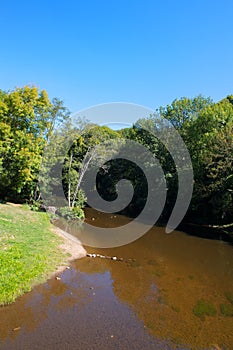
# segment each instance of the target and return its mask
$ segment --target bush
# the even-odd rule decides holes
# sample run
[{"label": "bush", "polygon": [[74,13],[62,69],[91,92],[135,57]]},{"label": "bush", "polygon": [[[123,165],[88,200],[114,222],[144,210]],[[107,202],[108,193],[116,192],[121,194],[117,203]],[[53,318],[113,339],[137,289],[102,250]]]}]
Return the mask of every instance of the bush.
[{"label": "bush", "polygon": [[67,220],[83,220],[84,218],[84,211],[79,207],[69,208],[71,207],[62,207],[58,209],[57,208],[56,214],[61,217]]}]

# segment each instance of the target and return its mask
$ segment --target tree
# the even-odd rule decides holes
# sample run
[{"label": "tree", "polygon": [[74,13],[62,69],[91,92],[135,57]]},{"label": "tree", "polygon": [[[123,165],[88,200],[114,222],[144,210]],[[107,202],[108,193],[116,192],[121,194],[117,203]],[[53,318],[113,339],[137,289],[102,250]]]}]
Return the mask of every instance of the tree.
[{"label": "tree", "polygon": [[0,196],[18,200],[32,199],[37,186],[37,179],[39,170],[41,163],[43,151],[47,141],[57,121],[68,117],[70,112],[63,106],[63,102],[57,99],[50,101],[47,92],[44,90],[40,91],[35,87],[26,86],[7,92],[0,91],[0,124],[1,128],[0,141],[0,164],[1,168],[0,181],[2,185],[0,191]]},{"label": "tree", "polygon": [[108,140],[113,139],[119,137],[119,134],[105,126],[95,126],[92,124],[86,124],[83,130],[79,130],[79,136],[77,133],[75,140],[69,150],[64,162],[63,169],[63,185],[64,189],[68,202],[68,206],[73,208],[77,205],[80,205],[80,198],[82,202],[85,197],[83,193],[80,189],[81,183],[85,174],[88,170],[89,163],[94,160],[95,162],[95,157],[101,157],[101,153],[97,150],[96,146]]},{"label": "tree", "polygon": [[200,95],[192,99],[183,96],[180,100],[176,99],[170,104],[165,107],[159,107],[159,112],[162,117],[170,121],[174,127],[181,130],[185,123],[194,121],[198,116],[201,111],[207,107],[212,105],[213,101],[209,98],[206,98]]},{"label": "tree", "polygon": [[232,141],[233,135],[233,105],[230,96],[225,99],[206,108],[200,113],[199,118],[194,121],[187,130],[187,143],[192,159],[194,169],[195,177],[194,196],[193,194],[192,207],[194,212],[206,220],[213,222],[228,222],[232,217],[232,208],[233,204],[232,191],[232,177],[233,161],[232,157],[233,151],[233,145]]}]

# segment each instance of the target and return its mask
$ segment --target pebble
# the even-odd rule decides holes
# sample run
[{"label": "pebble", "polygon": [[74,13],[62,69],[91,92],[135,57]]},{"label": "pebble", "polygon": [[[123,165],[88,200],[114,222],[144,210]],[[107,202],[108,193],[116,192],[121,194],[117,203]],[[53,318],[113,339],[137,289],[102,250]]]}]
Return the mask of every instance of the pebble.
[{"label": "pebble", "polygon": [[61,280],[61,278],[57,276],[56,277],[55,276],[56,280]]},{"label": "pebble", "polygon": [[[110,259],[116,261],[124,261],[124,259],[123,258],[119,258],[115,256],[111,257],[112,256],[106,256],[99,254],[95,254],[87,253],[86,256],[89,257],[95,258],[97,257],[105,259]],[[130,259],[126,259],[125,262],[136,262],[136,260],[132,258],[128,258]]]},{"label": "pebble", "polygon": [[12,330],[15,331],[17,331],[21,329],[21,327],[16,327]]}]

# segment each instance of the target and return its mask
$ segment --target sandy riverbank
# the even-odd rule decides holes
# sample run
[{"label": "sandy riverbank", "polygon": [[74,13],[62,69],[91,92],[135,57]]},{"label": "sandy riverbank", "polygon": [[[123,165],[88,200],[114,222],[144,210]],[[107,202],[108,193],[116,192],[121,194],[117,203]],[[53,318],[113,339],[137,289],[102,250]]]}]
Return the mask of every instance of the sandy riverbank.
[{"label": "sandy riverbank", "polygon": [[52,232],[53,232],[57,235],[62,238],[63,242],[61,243],[59,247],[63,252],[67,254],[67,256],[66,260],[63,265],[59,266],[56,270],[52,275],[51,277],[55,276],[61,272],[69,266],[69,263],[75,260],[82,258],[86,256],[86,251],[82,245],[82,243],[75,237],[63,230],[55,226],[52,227]]}]

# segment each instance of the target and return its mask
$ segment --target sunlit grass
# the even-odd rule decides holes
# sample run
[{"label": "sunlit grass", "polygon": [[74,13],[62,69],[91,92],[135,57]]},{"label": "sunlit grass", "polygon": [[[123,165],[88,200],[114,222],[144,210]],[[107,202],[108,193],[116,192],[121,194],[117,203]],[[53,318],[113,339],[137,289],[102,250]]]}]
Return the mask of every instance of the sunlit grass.
[{"label": "sunlit grass", "polygon": [[33,285],[45,281],[49,274],[55,270],[64,260],[65,255],[58,246],[61,241],[50,229],[51,225],[48,217],[46,213],[32,212],[25,207],[15,206],[8,204],[0,204],[0,305],[10,303],[16,300],[16,298],[25,292],[30,291]]}]

